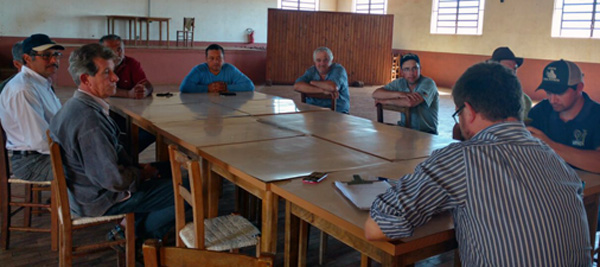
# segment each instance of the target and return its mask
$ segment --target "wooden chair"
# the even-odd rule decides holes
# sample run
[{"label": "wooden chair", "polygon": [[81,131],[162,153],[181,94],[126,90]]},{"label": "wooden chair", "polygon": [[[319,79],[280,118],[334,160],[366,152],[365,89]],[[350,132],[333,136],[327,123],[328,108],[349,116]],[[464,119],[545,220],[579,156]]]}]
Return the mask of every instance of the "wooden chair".
[{"label": "wooden chair", "polygon": [[[53,141],[47,133],[50,147],[50,153],[54,178],[52,181],[53,191],[57,210],[59,226],[59,266],[71,266],[73,257],[78,256],[82,256],[99,250],[106,249],[123,244],[125,244],[125,266],[135,266],[135,237],[134,214],[132,213],[110,216],[72,218],[71,214],[66,182],[62,161],[61,151],[59,145]],[[109,223],[115,224],[121,222],[124,218],[126,219],[125,234],[125,240],[106,241],[78,246],[74,246],[73,241],[73,231],[79,229]],[[118,255],[118,259],[121,260],[121,255]]]},{"label": "wooden chair", "polygon": [[[12,175],[10,171],[9,158],[6,148],[6,142],[5,133],[0,122],[0,196],[2,219],[2,225],[0,231],[0,248],[7,250],[10,244],[10,231],[38,232],[47,232],[51,234],[51,249],[56,252],[58,241],[56,211],[51,207],[54,202],[52,195],[49,205],[40,200],[41,191],[51,191],[51,181],[30,181],[17,178]],[[49,228],[31,227],[32,212],[37,211],[31,209],[39,209],[39,211],[48,210],[51,214],[51,224]],[[23,224],[19,226],[12,225],[12,217],[18,214],[21,211],[23,211]],[[12,189],[12,185],[18,185],[24,187],[24,195],[13,194]],[[14,201],[17,199],[22,199],[19,201]],[[13,211],[12,207],[17,207]]]},{"label": "wooden chair", "polygon": [[183,28],[182,30],[178,30],[176,33],[176,46],[179,46],[179,40],[181,39],[184,47],[187,46],[189,40],[191,48],[192,46],[193,48],[194,36],[195,22],[195,18],[191,17],[184,17]]},{"label": "wooden chair", "polygon": [[405,122],[405,126],[406,128],[410,128],[411,122],[411,109],[407,107],[402,107],[394,105],[387,105],[389,104],[382,105],[381,103],[377,103],[379,104],[376,104],[377,112],[377,121],[381,123],[384,123],[383,112],[383,110],[387,110],[396,111],[404,114],[406,118]]},{"label": "wooden chair", "polygon": [[161,242],[155,239],[150,239],[145,242],[143,246],[144,261],[145,267],[172,266],[199,266],[222,267],[269,267],[273,266],[273,255],[262,255],[256,258],[245,255],[195,249],[171,247],[163,247]]},{"label": "wooden chair", "polygon": [[[259,244],[259,230],[247,220],[241,216],[235,215],[220,216],[215,218],[209,218],[205,219],[203,190],[203,178],[200,174],[200,163],[196,160],[191,160],[184,154],[177,150],[175,146],[170,145],[169,150],[175,199],[175,204],[176,220],[175,224],[176,238],[176,247],[182,247],[197,248],[202,250],[221,251],[229,250],[234,251],[243,247],[256,246],[257,256],[260,251]],[[184,204],[186,201],[192,208],[193,221],[186,224]],[[190,191],[183,186],[182,169],[187,170],[190,187]]]},{"label": "wooden chair", "polygon": [[330,109],[333,111],[335,111],[336,105],[336,99],[334,99],[331,95],[322,93],[302,93],[301,91],[301,101],[302,103],[306,103],[306,98],[308,97],[313,98],[326,99],[330,99],[331,101]]}]

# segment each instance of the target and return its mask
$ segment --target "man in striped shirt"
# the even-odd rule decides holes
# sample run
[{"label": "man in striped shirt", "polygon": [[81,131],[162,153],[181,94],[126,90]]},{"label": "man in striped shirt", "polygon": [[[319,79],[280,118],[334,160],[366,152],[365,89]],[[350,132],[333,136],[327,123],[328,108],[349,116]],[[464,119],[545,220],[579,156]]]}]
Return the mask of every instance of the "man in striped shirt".
[{"label": "man in striped shirt", "polygon": [[372,205],[370,216],[365,225],[365,237],[370,240],[382,240],[402,238],[413,234],[414,229],[428,222],[435,214],[448,210],[453,214],[456,237],[463,266],[591,266],[591,248],[587,222],[582,197],[582,184],[573,169],[549,147],[538,139],[533,137],[518,119],[521,109],[522,90],[518,78],[507,69],[496,63],[480,63],[468,69],[455,84],[452,94],[457,108],[453,118],[458,117],[461,131],[467,141],[452,144],[433,153],[430,158],[417,166],[414,173],[403,176],[393,187],[376,199]]}]

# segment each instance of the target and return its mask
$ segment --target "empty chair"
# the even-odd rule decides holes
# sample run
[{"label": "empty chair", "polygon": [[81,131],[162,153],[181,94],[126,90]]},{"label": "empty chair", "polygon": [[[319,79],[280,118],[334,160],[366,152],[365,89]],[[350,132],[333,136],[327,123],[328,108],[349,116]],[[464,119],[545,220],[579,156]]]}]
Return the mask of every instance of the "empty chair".
[{"label": "empty chair", "polygon": [[377,105],[376,103],[377,113],[377,121],[381,123],[384,123],[383,112],[383,110],[389,110],[396,111],[402,113],[403,113],[406,118],[405,123],[406,121],[405,126],[406,128],[410,128],[411,122],[411,112],[410,108],[406,107],[402,107],[394,105],[384,105],[380,103],[378,103]]},{"label": "empty chair", "polygon": [[[61,153],[59,145],[48,136],[54,179],[52,182],[54,196],[58,215],[59,249],[59,266],[71,266],[73,257],[102,249],[109,249],[112,247],[125,244],[125,260],[126,266],[135,266],[135,237],[134,214],[132,213],[110,216],[90,217],[72,218],[70,208],[68,197],[66,180],[63,167]],[[125,236],[125,240],[106,241],[78,246],[73,245],[73,231],[79,229],[109,223],[120,223],[124,218],[126,219]],[[118,259],[121,259],[120,254]]]},{"label": "empty chair", "polygon": [[191,47],[193,47],[194,37],[195,22],[195,18],[191,17],[185,17],[184,20],[183,25],[183,29],[176,32],[176,45],[179,46],[179,40],[181,39],[183,43],[183,46],[187,46],[189,40],[189,42]]},{"label": "empty chair", "polygon": [[[257,246],[256,250],[259,254],[259,230],[247,220],[241,216],[237,215],[230,215],[213,218],[205,218],[203,188],[199,162],[196,160],[191,160],[184,154],[178,151],[172,144],[169,149],[171,164],[173,184],[175,195],[175,201],[176,221],[175,225],[176,237],[176,246],[203,249],[215,251],[223,251],[227,250],[234,251],[239,248],[251,246]],[[193,221],[188,223],[185,220],[185,214],[184,203],[188,203],[192,207]],[[182,168],[188,173],[190,191],[183,185]]]},{"label": "empty chair", "polygon": [[205,250],[171,247],[163,247],[161,242],[154,239],[150,239],[145,242],[143,246],[144,261],[145,267],[170,266],[200,266],[223,267],[268,267],[273,266],[273,255],[262,255],[256,258],[245,255],[209,251]]},{"label": "empty chair", "polygon": [[[48,204],[43,202],[39,198],[41,191],[51,191],[51,181],[31,181],[25,180],[12,176],[9,165],[9,159],[6,147],[6,143],[5,134],[1,124],[0,125],[0,196],[2,219],[2,227],[0,230],[0,248],[4,249],[8,249],[10,244],[10,231],[38,232],[46,232],[51,233],[51,248],[55,251],[57,247],[58,241],[56,213],[52,210],[51,203],[55,202],[52,200]],[[40,228],[31,226],[31,216],[33,208],[38,209],[47,210],[51,212],[51,223],[50,228]],[[16,226],[13,223],[13,216],[17,215],[21,211],[23,211],[23,224]],[[24,195],[19,195],[13,194],[12,189],[13,185],[19,185],[23,187],[24,191]],[[14,201],[20,197],[21,201]]]}]

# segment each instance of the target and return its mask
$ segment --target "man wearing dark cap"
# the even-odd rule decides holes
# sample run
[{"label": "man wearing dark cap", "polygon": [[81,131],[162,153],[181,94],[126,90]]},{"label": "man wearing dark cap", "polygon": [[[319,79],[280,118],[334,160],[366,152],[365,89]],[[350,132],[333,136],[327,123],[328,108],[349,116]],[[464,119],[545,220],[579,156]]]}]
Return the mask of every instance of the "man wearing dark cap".
[{"label": "man wearing dark cap", "polygon": [[[489,61],[497,62],[511,70],[516,75],[518,68],[522,66],[524,60],[520,57],[516,57],[512,51],[507,47],[498,47],[493,53]],[[523,107],[523,111],[522,113],[521,120],[524,120],[532,106],[532,101],[530,97],[524,93],[523,94],[522,103]]]},{"label": "man wearing dark cap", "polygon": [[0,119],[6,134],[6,148],[12,152],[11,161],[12,171],[17,178],[36,181],[51,180],[53,176],[50,163],[49,151],[46,138],[46,133],[50,120],[61,107],[60,101],[51,88],[52,82],[51,77],[57,72],[64,47],[55,43],[46,34],[34,34],[23,41],[23,57],[24,65],[21,70],[6,86],[0,95]]},{"label": "man wearing dark cap", "polygon": [[[437,87],[435,83],[432,79],[421,75],[421,67],[419,57],[415,54],[410,53],[402,56],[400,61],[403,78],[398,79],[374,91],[372,95],[376,103],[397,105],[398,106],[411,108],[411,123],[410,128],[433,134],[437,134],[439,99],[439,95]],[[398,124],[405,127],[406,120],[404,114],[401,114],[401,119]]]},{"label": "man wearing dark cap", "polygon": [[600,173],[600,104],[590,99],[584,91],[583,74],[577,65],[569,61],[562,60],[552,62],[544,68],[543,79],[537,90],[543,89],[548,97],[530,110],[529,117],[533,120],[528,128],[534,136],[545,142],[570,165],[588,171]]}]

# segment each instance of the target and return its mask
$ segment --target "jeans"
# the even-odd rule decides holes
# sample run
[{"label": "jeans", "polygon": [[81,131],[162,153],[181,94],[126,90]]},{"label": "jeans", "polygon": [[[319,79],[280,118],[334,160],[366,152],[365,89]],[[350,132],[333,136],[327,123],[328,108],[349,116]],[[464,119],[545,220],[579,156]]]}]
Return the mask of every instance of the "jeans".
[{"label": "jeans", "polygon": [[11,164],[12,172],[15,176],[17,178],[30,181],[48,181],[53,180],[53,175],[50,156],[45,154],[36,154],[24,155],[16,154],[11,156]]},{"label": "jeans", "polygon": [[113,215],[133,212],[135,215],[135,227],[136,237],[144,239],[151,238],[162,238],[174,225],[175,218],[174,195],[171,179],[151,179],[140,184],[137,192],[133,193],[129,199],[113,205],[104,215]]}]

